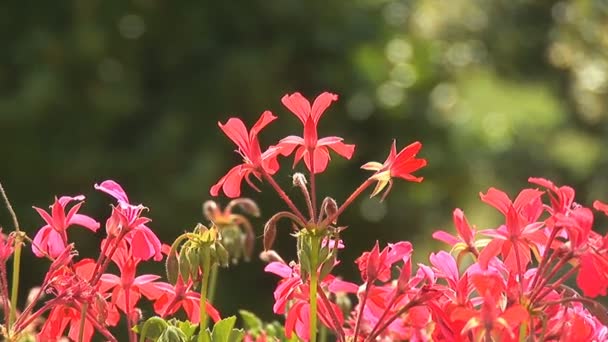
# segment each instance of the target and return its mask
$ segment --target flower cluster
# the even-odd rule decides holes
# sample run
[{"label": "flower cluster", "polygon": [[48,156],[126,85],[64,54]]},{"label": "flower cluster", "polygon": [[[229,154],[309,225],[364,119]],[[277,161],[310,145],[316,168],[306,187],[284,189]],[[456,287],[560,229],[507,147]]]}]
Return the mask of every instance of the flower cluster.
[{"label": "flower cluster", "polygon": [[[414,246],[405,240],[382,247],[377,243],[355,261],[361,277],[359,283],[347,281],[334,274],[344,245],[341,236],[353,230],[337,224],[343,212],[372,185],[370,196],[385,200],[397,179],[420,183],[424,178],[414,174],[426,165],[426,160],[417,156],[423,145],[416,141],[399,150],[394,140],[384,163],[370,161],[360,167],[373,173],[343,201],[317,194],[316,177],[327,169],[333,153],[350,160],[356,147],[335,136],[319,138],[317,130],[321,117],[338,96],[324,91],[311,103],[299,93],[283,96],[282,103],[303,125],[302,136],[290,135],[263,150],[258,139],[264,127],[278,118],[267,110],[249,130],[240,118],[231,118],[218,126],[236,145],[243,162],[231,169],[209,190],[212,196],[223,194],[232,199],[223,210],[215,201],[205,201],[202,209],[209,226],[198,223],[194,229],[178,236],[171,246],[162,244],[150,226],[145,205],[133,204],[121,186],[110,179],[93,187],[115,199],[105,223],[105,238],[100,242],[98,259],[80,258],[66,231],[76,225],[95,232],[102,226],[96,219],[81,213],[84,195],[56,197],[49,211],[35,207],[44,224],[31,239],[17,227],[8,236],[0,233],[0,296],[5,322],[0,333],[8,341],[15,342],[34,337],[39,341],[56,341],[64,337],[76,341],[91,341],[96,333],[114,342],[113,328],[124,318],[129,328],[129,341],[168,341],[314,341],[331,331],[338,342],[407,341],[608,341],[608,311],[594,298],[608,295],[608,236],[597,233],[593,209],[575,202],[575,189],[540,178],[529,178],[530,185],[513,198],[494,187],[480,194],[480,199],[503,215],[502,223],[495,228],[479,230],[470,224],[463,210],[454,209],[453,218],[456,234],[440,230],[431,235],[450,249],[430,254],[428,263],[413,263]],[[284,323],[264,323],[249,312],[241,311],[245,330],[235,328],[236,316],[223,319],[213,305],[218,269],[250,258],[254,251],[255,228],[246,216],[260,217],[260,210],[254,200],[240,197],[243,180],[254,190],[261,191],[252,178],[269,185],[288,206],[267,219],[263,231],[265,271],[281,277],[274,292],[274,313],[285,317]],[[30,243],[34,255],[51,260],[40,289],[33,290],[24,309],[19,312],[16,307],[20,253],[24,243]],[[273,176],[280,170],[279,158],[292,156],[294,169],[303,160],[305,171],[293,173],[292,184],[305,200],[305,211],[297,207]],[[273,249],[277,231],[285,220],[289,222],[298,259],[287,262]],[[165,261],[168,282],[153,274],[137,274],[140,263]],[[143,299],[150,301],[157,316],[145,318],[140,308]],[[12,256],[16,272],[9,287],[6,263]],[[595,200],[592,208],[608,216],[608,204]],[[186,314],[187,321],[177,320],[179,310]],[[209,317],[215,323],[208,329]]]}]

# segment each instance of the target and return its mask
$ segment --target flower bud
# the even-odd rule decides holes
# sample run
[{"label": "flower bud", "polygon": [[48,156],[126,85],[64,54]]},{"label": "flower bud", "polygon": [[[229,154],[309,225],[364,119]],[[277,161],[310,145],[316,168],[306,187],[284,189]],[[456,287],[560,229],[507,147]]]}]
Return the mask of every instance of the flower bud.
[{"label": "flower bud", "polygon": [[284,264],[287,264],[284,260],[276,251],[272,250],[266,250],[261,252],[259,256],[262,261],[266,263],[276,262],[280,262]]},{"label": "flower bud", "polygon": [[215,216],[219,213],[219,209],[217,203],[211,200],[207,200],[209,201],[204,202],[202,207],[204,217],[209,221],[214,221]]},{"label": "flower bud", "polygon": [[[332,198],[331,197],[327,197],[323,200],[321,209],[325,217],[332,217],[336,214],[338,210],[338,206],[336,201]],[[335,224],[337,223],[337,217],[330,223]]]},{"label": "flower bud", "polygon": [[299,173],[295,173],[292,177],[293,186],[303,188],[301,187],[306,187],[307,183],[307,180],[304,174],[297,172]]},{"label": "flower bud", "polygon": [[231,213],[233,208],[237,207],[244,211],[247,214],[256,217],[260,217],[260,210],[257,204],[252,199],[246,198],[238,198],[231,201],[226,207],[226,212]]}]

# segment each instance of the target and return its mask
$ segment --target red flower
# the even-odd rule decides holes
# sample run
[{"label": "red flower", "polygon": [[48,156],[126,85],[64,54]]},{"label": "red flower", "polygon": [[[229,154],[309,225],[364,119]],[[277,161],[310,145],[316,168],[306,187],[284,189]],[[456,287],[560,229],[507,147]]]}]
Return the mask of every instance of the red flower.
[{"label": "red flower", "polygon": [[597,200],[593,202],[593,206],[595,210],[601,211],[606,215],[608,216],[608,204],[602,202],[598,200]]},{"label": "red flower", "polygon": [[384,163],[374,162],[369,162],[360,167],[363,169],[373,171],[376,173],[369,178],[378,181],[378,182],[371,196],[373,197],[382,191],[387,185],[389,186],[383,196],[385,197],[391,189],[392,183],[392,178],[397,177],[410,181],[417,182],[421,182],[424,177],[414,177],[411,173],[427,165],[426,159],[419,159],[415,158],[423,145],[419,142],[415,142],[405,147],[398,154],[396,151],[396,141],[393,141],[389,155]]},{"label": "red flower", "polygon": [[[193,284],[190,279],[186,284],[179,275],[175,287],[167,283],[158,283],[157,288],[162,289],[161,293],[154,304],[154,311],[163,317],[176,313],[182,306],[190,322],[197,324],[200,320],[200,293],[190,290]],[[209,316],[215,323],[221,319],[218,311],[207,301],[206,304],[206,311]]]},{"label": "red flower", "polygon": [[498,340],[502,340],[506,341],[513,340],[517,337],[520,324],[528,319],[528,313],[524,307],[519,304],[515,304],[509,307],[504,311],[496,304],[496,300],[490,295],[484,295],[484,301],[480,311],[462,307],[456,308],[452,314],[452,319],[460,321],[467,321],[461,332],[464,337],[471,331],[479,340],[489,336],[500,336]]},{"label": "red flower", "polygon": [[317,126],[320,118],[324,112],[332,102],[337,100],[337,95],[326,92],[319,95],[311,106],[310,102],[299,93],[284,96],[281,101],[289,110],[297,116],[304,125],[304,137],[293,136],[289,136],[281,140],[278,146],[281,148],[281,154],[286,156],[291,154],[295,148],[296,152],[294,162],[294,166],[303,158],[308,170],[312,172],[314,167],[314,173],[320,173],[325,170],[330,159],[328,147],[348,160],[353,156],[355,146],[350,144],[344,144],[342,138],[333,136],[318,139]]},{"label": "red flower", "polygon": [[[142,294],[149,298],[159,298],[164,292],[164,288],[156,282],[161,276],[148,274],[135,277],[136,272],[136,268],[141,259],[132,255],[132,247],[127,247],[127,242],[123,239],[112,257],[112,261],[118,266],[121,276],[119,277],[113,274],[103,274],[101,277],[101,284],[102,292],[106,292],[112,290],[112,303],[127,314],[131,314],[135,308]],[[107,243],[107,240],[103,242]]]},{"label": "red flower", "polygon": [[494,188],[490,188],[486,194],[480,194],[482,201],[496,208],[506,217],[506,224],[496,229],[485,230],[481,233],[494,239],[482,250],[479,256],[479,265],[487,269],[488,261],[501,253],[505,264],[510,270],[516,270],[523,272],[531,260],[530,248],[540,250],[547,238],[542,229],[545,223],[537,221],[543,210],[543,205],[540,199],[543,192],[533,189],[523,189],[512,203],[505,193]]},{"label": "red flower", "polygon": [[106,329],[107,325],[114,326],[119,320],[119,315],[117,310],[106,302],[102,292],[88,283],[93,275],[95,267],[95,261],[91,259],[82,259],[72,267],[64,266],[47,275],[50,280],[48,292],[56,295],[55,302],[38,337],[42,341],[55,341],[63,335],[65,329],[69,326],[68,336],[74,341],[78,340],[79,329],[81,322],[81,310],[84,304],[88,304],[84,325],[83,341],[90,341],[95,330]]},{"label": "red flower", "polygon": [[145,260],[152,258],[157,261],[162,260],[161,246],[161,242],[151,229],[145,225],[151,220],[145,217],[141,217],[143,210],[146,209],[143,205],[134,205],[130,204],[127,194],[119,184],[111,180],[106,180],[99,185],[95,183],[94,188],[106,193],[115,198],[118,202],[118,206],[113,207],[112,216],[106,221],[106,229],[109,236],[116,236],[121,232],[126,232],[124,237],[131,245],[133,256]]},{"label": "red flower", "polygon": [[437,240],[444,242],[452,246],[452,251],[458,252],[459,258],[461,252],[471,252],[477,255],[478,253],[477,248],[485,242],[483,241],[476,242],[475,239],[476,230],[470,226],[463,211],[460,209],[455,209],[453,213],[453,221],[457,232],[457,236],[454,236],[444,231],[440,230],[433,233],[432,237]]},{"label": "red flower", "polygon": [[258,134],[262,129],[277,118],[269,111],[265,111],[258,120],[248,132],[243,122],[237,118],[231,118],[224,124],[218,123],[219,126],[228,137],[236,144],[238,148],[237,152],[243,157],[243,163],[234,167],[213,186],[210,191],[212,196],[217,196],[221,189],[227,197],[234,198],[239,197],[242,180],[245,179],[252,188],[259,191],[248,177],[252,174],[260,180],[262,171],[272,175],[280,168],[276,159],[279,151],[277,147],[271,147],[262,154],[258,138]]},{"label": "red flower", "polygon": [[[83,203],[85,197],[81,195],[73,197],[63,196],[58,199],[56,198],[54,203],[51,207],[51,214],[42,209],[35,207],[34,208],[46,223],[37,233],[34,238],[32,245],[33,252],[37,257],[42,257],[47,254],[54,259],[63,252],[67,244],[67,236],[66,229],[72,225],[79,225],[89,229],[95,232],[99,228],[100,224],[91,217],[77,213]],[[67,205],[73,201],[78,201],[66,214]]]}]

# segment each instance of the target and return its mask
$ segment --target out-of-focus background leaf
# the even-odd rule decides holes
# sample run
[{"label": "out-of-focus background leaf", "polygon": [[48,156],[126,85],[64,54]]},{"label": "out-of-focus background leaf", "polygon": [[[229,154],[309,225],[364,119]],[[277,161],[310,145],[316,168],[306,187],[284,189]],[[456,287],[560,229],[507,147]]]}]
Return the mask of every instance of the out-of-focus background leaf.
[{"label": "out-of-focus background leaf", "polygon": [[[538,1],[528,0],[465,0],[243,1],[76,0],[55,2],[5,1],[0,4],[0,176],[30,237],[43,223],[30,206],[47,207],[56,195],[85,194],[88,200],[82,211],[104,221],[109,212],[110,198],[93,190],[93,183],[112,178],[124,185],[133,201],[148,206],[153,228],[166,243],[202,220],[201,203],[209,198],[209,187],[239,160],[232,143],[218,129],[217,122],[237,115],[251,125],[263,110],[272,110],[280,119],[261,134],[266,146],[289,134],[301,134],[300,122],[279,103],[284,94],[299,91],[312,98],[326,89],[341,96],[320,121],[320,135],[339,135],[358,146],[351,162],[334,157],[329,170],[319,178],[319,197],[331,195],[341,202],[366,176],[358,167],[369,160],[384,160],[393,137],[400,147],[419,139],[430,165],[418,173],[426,178],[422,184],[397,182],[385,203],[362,197],[340,219],[349,226],[343,237],[347,245],[340,271],[355,281],[353,259],[375,243],[407,239],[414,240],[419,261],[437,246],[429,237],[435,228],[451,229],[451,211],[460,206],[481,229],[496,224],[497,214],[479,201],[478,193],[493,185],[514,194],[530,176],[540,176],[577,187],[579,203],[590,204],[594,198],[608,199],[607,147],[608,132],[608,2],[599,0]],[[272,291],[277,279],[263,273],[263,263],[256,261],[222,272],[217,305],[226,316],[241,308],[271,317]],[[265,184],[260,195],[245,187],[244,194],[258,200],[265,218],[285,207]],[[22,294],[41,281],[46,262],[26,255]],[[93,235],[79,227],[69,229],[83,256],[94,256],[102,234]],[[285,229],[278,237],[277,249],[287,258],[294,258],[294,241]],[[298,202],[298,192],[290,188],[291,161],[286,160],[277,179]],[[0,223],[7,229],[12,227],[5,210],[0,211]],[[146,265],[141,272],[162,272],[160,265]],[[253,221],[261,234],[263,220]]]}]

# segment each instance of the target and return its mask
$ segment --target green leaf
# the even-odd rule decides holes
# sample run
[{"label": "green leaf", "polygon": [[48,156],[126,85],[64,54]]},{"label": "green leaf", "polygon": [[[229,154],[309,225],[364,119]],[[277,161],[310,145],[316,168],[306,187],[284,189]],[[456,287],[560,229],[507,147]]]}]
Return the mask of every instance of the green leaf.
[{"label": "green leaf", "polygon": [[179,322],[178,325],[179,329],[184,333],[187,338],[188,339],[192,338],[194,335],[198,326],[198,324],[194,324],[188,321],[183,321],[185,322]]},{"label": "green leaf", "polygon": [[173,326],[169,326],[159,337],[157,341],[158,342],[188,342],[188,340],[185,334],[177,327]]},{"label": "green leaf", "polygon": [[142,339],[150,339],[156,341],[169,326],[167,322],[163,318],[156,316],[154,316],[145,321],[145,322],[133,327],[133,331],[134,331],[140,335]]},{"label": "green leaf", "polygon": [[211,334],[211,342],[229,342],[232,330],[236,322],[236,316],[232,316],[227,318],[226,318],[219,321],[214,325],[213,330]]},{"label": "green leaf", "polygon": [[240,314],[242,319],[243,319],[245,329],[250,330],[254,330],[261,329],[263,324],[261,320],[253,313],[249,311],[243,310],[239,310],[239,314]]},{"label": "green leaf", "polygon": [[232,329],[232,330],[229,337],[229,342],[241,342],[243,339],[245,332],[244,330],[240,329]]}]

